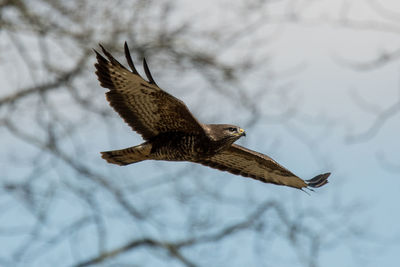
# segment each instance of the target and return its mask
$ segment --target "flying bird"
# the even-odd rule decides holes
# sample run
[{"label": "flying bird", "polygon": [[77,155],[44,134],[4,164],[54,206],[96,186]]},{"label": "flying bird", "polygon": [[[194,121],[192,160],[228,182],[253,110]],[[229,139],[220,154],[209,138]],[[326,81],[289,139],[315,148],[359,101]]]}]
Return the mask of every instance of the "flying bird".
[{"label": "flying bird", "polygon": [[106,97],[112,107],[134,131],[141,135],[145,142],[139,145],[119,150],[101,152],[103,159],[112,164],[125,165],[147,160],[186,161],[197,163],[234,174],[256,179],[262,182],[293,187],[300,189],[306,188],[311,189],[320,187],[328,183],[327,179],[330,173],[320,174],[309,180],[303,180],[278,163],[268,156],[233,143],[241,137],[246,135],[245,131],[238,126],[227,124],[203,124],[198,121],[183,102],[160,88],[153,79],[145,59],[143,61],[143,67],[148,80],[143,79],[136,69],[132,59],[126,41],[124,47],[127,62],[131,70],[129,70],[120,63],[101,45],[100,46],[105,57],[95,50],[97,61],[95,65],[97,76],[101,86],[108,89]]}]

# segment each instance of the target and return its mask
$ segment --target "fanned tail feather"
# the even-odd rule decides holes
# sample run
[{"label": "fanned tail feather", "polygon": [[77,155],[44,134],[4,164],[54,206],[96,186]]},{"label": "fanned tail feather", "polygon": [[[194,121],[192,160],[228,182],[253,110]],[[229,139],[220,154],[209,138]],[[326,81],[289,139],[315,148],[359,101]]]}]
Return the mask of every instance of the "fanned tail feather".
[{"label": "fanned tail feather", "polygon": [[150,154],[151,146],[150,144],[143,144],[138,146],[130,147],[125,149],[109,151],[101,152],[102,156],[103,160],[104,159],[109,163],[116,164],[122,166],[134,163],[148,159]]}]

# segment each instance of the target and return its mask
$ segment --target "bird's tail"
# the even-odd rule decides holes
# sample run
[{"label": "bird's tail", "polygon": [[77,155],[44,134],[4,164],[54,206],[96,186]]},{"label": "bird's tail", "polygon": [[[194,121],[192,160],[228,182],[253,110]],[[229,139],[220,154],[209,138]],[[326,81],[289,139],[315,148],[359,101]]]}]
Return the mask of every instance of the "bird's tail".
[{"label": "bird's tail", "polygon": [[101,152],[102,156],[103,160],[104,159],[109,163],[116,164],[121,166],[130,164],[134,163],[148,159],[150,159],[149,157],[151,150],[151,144],[145,143],[140,145],[119,150],[117,150]]}]

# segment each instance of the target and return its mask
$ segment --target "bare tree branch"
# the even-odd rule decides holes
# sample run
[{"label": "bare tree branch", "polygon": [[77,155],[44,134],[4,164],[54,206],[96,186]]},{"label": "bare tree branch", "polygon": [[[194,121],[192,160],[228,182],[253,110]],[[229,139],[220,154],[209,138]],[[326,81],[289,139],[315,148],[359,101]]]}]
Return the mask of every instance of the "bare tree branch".
[{"label": "bare tree branch", "polygon": [[[222,25],[207,19],[208,11],[187,16],[188,6],[179,6],[170,1],[124,0],[115,2],[43,0],[23,1],[7,0],[0,3],[0,28],[6,37],[0,45],[13,50],[17,58],[0,62],[0,66],[12,66],[20,70],[18,80],[9,82],[10,89],[0,97],[0,130],[2,134],[2,170],[5,178],[0,180],[0,208],[2,219],[0,225],[0,241],[6,243],[11,236],[15,245],[7,247],[0,263],[6,265],[47,264],[53,262],[75,266],[86,266],[117,261],[126,256],[130,259],[163,253],[170,260],[186,266],[198,266],[207,260],[218,262],[225,257],[216,250],[214,258],[202,258],[194,255],[193,250],[214,247],[233,249],[242,234],[256,235],[263,249],[260,260],[269,252],[266,240],[273,236],[288,243],[294,255],[300,257],[300,264],[317,267],[319,251],[328,243],[339,244],[349,226],[341,210],[332,215],[330,211],[306,206],[298,208],[303,215],[295,216],[288,202],[253,195],[240,186],[233,186],[237,192],[231,190],[232,184],[223,179],[211,180],[191,165],[172,169],[161,163],[150,167],[143,164],[130,169],[101,165],[96,144],[107,142],[118,145],[133,138],[124,132],[122,123],[112,123],[117,116],[107,105],[90,63],[95,59],[91,48],[102,42],[117,56],[122,54],[122,42],[128,40],[135,57],[151,59],[156,75],[191,97],[208,95],[217,101],[222,100],[227,113],[246,116],[246,127],[251,127],[258,120],[282,124],[294,118],[298,111],[294,95],[287,88],[287,81],[276,86],[271,80],[286,78],[270,71],[270,52],[265,44],[274,41],[281,31],[281,23],[295,23],[302,19],[300,13],[312,4],[283,0],[239,3],[228,12],[221,12]],[[277,94],[279,110],[274,115],[258,104],[260,100],[267,99],[272,94]],[[275,30],[268,36],[260,35],[260,29],[271,24]],[[277,4],[284,5],[282,14],[270,14],[270,8]],[[310,145],[316,140],[293,130],[302,139]],[[111,250],[109,245],[121,244],[124,240],[129,242]],[[195,103],[204,108],[203,100],[196,99]],[[0,51],[2,59],[8,56],[5,49]],[[255,74],[261,77],[259,81],[251,79]],[[152,257],[146,257],[146,263],[152,264]],[[216,116],[211,109],[207,109],[211,116]],[[146,254],[141,254],[141,248],[146,248]],[[215,9],[222,8],[216,2]],[[339,239],[329,238],[337,234]]]},{"label": "bare tree branch", "polygon": [[48,82],[40,85],[36,85],[28,88],[19,89],[14,93],[4,97],[0,98],[0,107],[4,105],[13,103],[23,98],[30,96],[34,94],[42,94],[48,91],[58,89],[63,89],[63,86],[69,82],[72,78],[76,78],[77,75],[84,70],[85,64],[90,54],[86,51],[78,61],[74,68],[61,74],[58,78],[51,82]]}]

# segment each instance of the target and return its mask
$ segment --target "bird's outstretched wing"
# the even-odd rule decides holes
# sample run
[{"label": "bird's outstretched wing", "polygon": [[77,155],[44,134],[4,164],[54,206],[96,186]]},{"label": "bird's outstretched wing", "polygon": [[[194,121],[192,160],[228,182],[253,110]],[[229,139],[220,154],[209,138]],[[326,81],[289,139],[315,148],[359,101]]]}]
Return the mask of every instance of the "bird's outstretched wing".
[{"label": "bird's outstretched wing", "polygon": [[262,181],[262,182],[288,186],[300,189],[305,188],[316,188],[324,185],[328,182],[327,178],[329,177],[330,173],[321,174],[309,180],[303,180],[276,162],[271,158],[265,155],[238,145],[233,144],[230,148],[207,159],[197,162],[204,165],[234,174],[252,178]]},{"label": "bird's outstretched wing", "polygon": [[111,90],[106,93],[107,99],[112,106],[132,129],[142,135],[145,140],[149,140],[158,134],[167,132],[204,133],[202,126],[192,114],[183,102],[159,88],[152,77],[145,59],[143,64],[146,75],[149,81],[144,80],[138,73],[133,63],[127,44],[125,43],[125,54],[128,64],[132,70],[130,71],[121,64],[106,50],[100,45],[104,54],[107,59],[95,50],[97,61],[95,65],[97,74],[100,85]]}]

